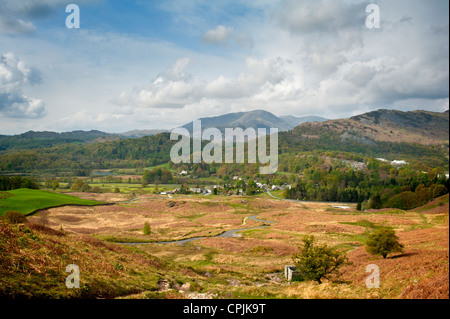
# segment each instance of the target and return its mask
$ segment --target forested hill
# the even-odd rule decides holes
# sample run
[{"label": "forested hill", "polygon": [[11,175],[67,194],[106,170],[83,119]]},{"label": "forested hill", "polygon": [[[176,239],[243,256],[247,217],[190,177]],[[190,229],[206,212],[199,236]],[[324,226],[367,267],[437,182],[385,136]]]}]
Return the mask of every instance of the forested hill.
[{"label": "forested hill", "polygon": [[[316,153],[337,152],[353,154],[357,157],[381,157],[390,160],[405,160],[411,163],[419,161],[431,167],[442,167],[448,170],[448,112],[436,113],[420,111],[406,112],[381,110],[346,119],[301,124],[291,131],[279,133],[279,153],[285,161],[287,157],[309,152]],[[22,150],[12,150],[0,152],[0,169],[2,173],[25,172],[48,170],[69,170],[113,168],[141,168],[170,162],[170,150],[177,141],[171,141],[169,132],[155,135],[139,138],[88,144],[64,144],[53,147]]]},{"label": "forested hill", "polygon": [[0,171],[5,172],[27,172],[39,170],[60,170],[67,169],[71,170],[94,169],[121,167],[125,168],[130,167],[140,167],[151,166],[163,163],[167,163],[170,159],[170,149],[175,142],[169,139],[170,133],[161,133],[161,134],[139,138],[89,144],[66,144],[48,148],[38,148],[13,152],[11,151],[0,155]]},{"label": "forested hill", "polygon": [[42,148],[53,147],[59,145],[71,143],[76,143],[101,142],[111,140],[118,140],[119,136],[95,130],[87,131],[76,130],[76,131],[57,133],[58,132],[42,131],[44,132],[29,131],[25,133],[16,135],[0,135],[0,151],[25,149]]},{"label": "forested hill", "polygon": [[32,131],[16,135],[0,135],[0,152],[4,152],[12,150],[18,150],[53,147],[65,144],[81,144],[100,143],[110,141],[116,141],[129,138],[137,138],[155,135],[160,133],[167,132],[167,130],[156,130],[134,130],[122,133],[107,133],[96,130],[85,131],[79,130],[57,133],[59,132],[44,131],[40,132]]}]

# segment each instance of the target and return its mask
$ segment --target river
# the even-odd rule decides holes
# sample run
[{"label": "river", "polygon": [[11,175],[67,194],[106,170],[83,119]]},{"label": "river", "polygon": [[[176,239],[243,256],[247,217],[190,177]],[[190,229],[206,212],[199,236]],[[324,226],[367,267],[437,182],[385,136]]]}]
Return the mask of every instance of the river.
[{"label": "river", "polygon": [[[268,225],[262,225],[262,226],[243,228],[229,230],[217,235],[213,236],[202,236],[189,238],[185,239],[169,241],[155,242],[136,242],[120,243],[123,244],[131,245],[146,244],[169,244],[176,243],[180,245],[189,242],[205,238],[226,237],[239,237],[238,232],[246,230],[258,229],[262,229],[268,227]],[[271,221],[268,221],[257,218],[258,215],[252,215],[244,219],[244,225],[247,218],[248,218],[258,222],[267,223],[271,224],[275,222]]]}]

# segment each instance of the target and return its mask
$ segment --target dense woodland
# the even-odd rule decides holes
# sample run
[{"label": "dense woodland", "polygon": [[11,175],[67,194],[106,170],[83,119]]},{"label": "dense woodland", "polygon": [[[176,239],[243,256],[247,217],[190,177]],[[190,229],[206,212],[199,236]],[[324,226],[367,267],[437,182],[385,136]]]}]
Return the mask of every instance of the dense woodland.
[{"label": "dense woodland", "polygon": [[[154,136],[116,141],[90,144],[66,144],[48,148],[40,148],[21,150],[12,150],[0,152],[0,170],[4,173],[13,172],[28,173],[33,172],[54,171],[106,169],[115,168],[142,168],[166,163],[170,161],[170,149],[177,142],[170,140],[169,133],[163,133]],[[317,132],[296,132],[291,131],[279,133],[279,155],[284,157],[284,161],[280,161],[282,171],[296,172],[295,167],[291,163],[295,162],[295,157],[300,153],[322,154],[326,152],[333,152],[337,154],[342,154],[349,159],[357,160],[366,157],[382,157],[390,159],[404,159],[411,163],[419,163],[431,167],[442,167],[448,171],[448,147],[431,145],[429,146],[417,144],[380,142],[371,146],[353,141],[342,141],[337,134],[330,132],[322,133],[321,138],[308,138],[302,137],[305,133],[312,134]]]}]

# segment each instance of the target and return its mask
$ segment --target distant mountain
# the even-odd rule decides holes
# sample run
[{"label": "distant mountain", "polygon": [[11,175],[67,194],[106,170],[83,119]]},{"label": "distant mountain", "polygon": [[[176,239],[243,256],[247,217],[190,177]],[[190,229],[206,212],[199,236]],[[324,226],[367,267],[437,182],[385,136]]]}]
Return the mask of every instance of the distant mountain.
[{"label": "distant mountain", "polygon": [[[449,111],[441,113],[436,112],[420,111],[405,112],[389,110],[379,110],[348,118],[342,119],[303,123],[290,130],[279,133],[279,146],[280,162],[285,161],[285,169],[294,169],[289,167],[292,158],[312,152],[317,154],[334,153],[351,153],[355,160],[361,161],[362,157],[383,158],[391,160],[404,160],[410,163],[417,162],[433,167],[448,167],[448,157]],[[43,132],[29,132],[14,136],[0,136],[0,146],[9,148],[0,153],[0,172],[29,172],[39,170],[80,170],[105,168],[146,167],[169,162],[171,147],[177,142],[170,140],[170,133],[164,133],[138,138],[125,138],[115,134],[110,134],[97,131],[76,131],[63,133]],[[221,117],[207,118],[202,122],[203,127],[214,126],[219,128],[230,127],[272,127],[276,125],[286,128],[283,121],[269,112],[255,111],[251,112],[227,114]],[[94,143],[103,139],[114,139],[103,143]],[[46,145],[57,147],[46,149]]]},{"label": "distant mountain", "polygon": [[443,113],[418,110],[405,112],[395,110],[379,109],[379,110],[366,113],[345,119],[331,120],[320,122],[303,123],[294,129],[295,132],[304,136],[313,135],[320,135],[320,132],[333,132],[338,133],[342,141],[354,141],[369,145],[374,145],[378,142],[411,143],[416,143],[426,145],[444,145],[449,143],[449,114],[448,110]]},{"label": "distant mountain", "polygon": [[0,151],[15,150],[40,148],[53,147],[64,144],[68,144],[79,143],[84,144],[101,143],[111,141],[116,141],[124,139],[128,139],[139,138],[147,136],[152,136],[160,133],[167,132],[167,130],[134,130],[122,133],[106,133],[101,131],[95,130],[86,131],[78,130],[67,132],[35,131],[28,131],[28,132],[16,135],[0,135]]},{"label": "distant mountain", "polygon": [[63,144],[74,143],[94,143],[99,142],[112,141],[120,139],[117,135],[94,130],[88,131],[76,130],[76,131],[57,133],[58,132],[43,131],[39,132],[35,131],[28,131],[28,132],[16,135],[0,135],[0,151],[40,148],[52,147]]},{"label": "distant mountain", "polygon": [[[261,110],[255,110],[255,111],[231,113],[213,117],[200,118],[202,127],[202,129],[213,127],[217,128],[223,132],[225,128],[235,128],[239,127],[243,129],[252,128],[264,128],[268,129],[277,127],[280,132],[285,131],[289,131],[299,124],[311,121],[324,121],[324,118],[313,116],[302,117],[288,116],[283,116],[279,117],[267,111]],[[181,126],[186,129],[192,134],[192,122],[191,122]]]},{"label": "distant mountain", "polygon": [[328,120],[328,119],[322,117],[316,116],[311,116],[297,117],[290,115],[286,115],[284,116],[280,116],[279,118],[290,124],[293,128],[301,124],[309,122],[322,122]]},{"label": "distant mountain", "polygon": [[148,136],[152,136],[161,133],[168,132],[167,130],[157,129],[153,129],[151,130],[133,130],[122,133],[117,134],[119,135],[128,138],[138,138]]}]

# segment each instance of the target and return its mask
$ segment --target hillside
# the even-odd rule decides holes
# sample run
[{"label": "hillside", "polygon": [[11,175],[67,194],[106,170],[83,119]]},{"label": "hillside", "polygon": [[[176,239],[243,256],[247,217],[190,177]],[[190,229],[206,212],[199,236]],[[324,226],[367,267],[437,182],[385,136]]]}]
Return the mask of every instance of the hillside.
[{"label": "hillside", "polygon": [[169,132],[166,130],[155,129],[151,130],[133,130],[117,134],[125,138],[138,138],[147,136],[151,136],[162,133]]},{"label": "hillside", "polygon": [[120,138],[116,135],[95,130],[87,131],[76,130],[76,131],[58,133],[56,132],[45,131],[41,132],[31,131],[16,135],[0,135],[0,151],[42,148],[52,147],[64,144],[73,143],[91,143],[117,140]]},{"label": "hillside", "polygon": [[[38,224],[12,225],[0,220],[0,286],[0,296],[11,298],[41,298],[45,299],[74,298],[112,298],[144,291],[157,291],[159,278],[168,272],[164,262],[148,254],[141,252],[137,253],[131,248],[107,243],[87,235],[69,235],[62,231],[52,229]],[[64,271],[69,264],[74,264],[80,267],[80,289],[68,289],[64,283],[69,274]]]},{"label": "hillside", "polygon": [[343,141],[347,140],[360,142],[369,145],[374,145],[378,142],[413,143],[418,143],[424,145],[448,145],[449,125],[449,111],[441,113],[417,110],[417,111],[404,112],[395,110],[380,109],[372,112],[366,113],[346,119],[330,120],[321,123],[315,122],[302,124],[293,130],[299,134],[308,134],[308,131],[318,132],[322,131],[338,133]]},{"label": "hillside", "polygon": [[[279,133],[279,154],[288,154],[295,155],[301,152],[325,152],[330,151],[354,153],[364,156],[385,158],[391,160],[405,160],[411,163],[418,161],[432,167],[440,166],[448,170],[448,145],[449,119],[448,112],[438,113],[421,111],[407,112],[381,110],[346,119],[304,123],[291,130]],[[177,141],[171,141],[169,132],[155,135],[131,139],[123,139],[101,143],[74,143],[59,145],[52,147],[20,150],[21,143],[11,145],[11,150],[0,155],[0,169],[3,173],[66,169],[71,171],[76,170],[122,168],[140,168],[167,163],[170,159],[170,149]],[[256,111],[244,113],[232,113],[219,117],[208,118],[202,122],[202,130],[211,125],[220,128],[238,126],[243,128],[250,127],[274,127],[276,123],[283,127],[283,122],[269,112]],[[184,126],[192,130],[192,123]],[[28,139],[23,139],[25,144]]]},{"label": "hillside", "polygon": [[42,148],[54,147],[65,144],[90,144],[117,141],[124,139],[138,138],[156,135],[160,133],[168,132],[165,130],[156,130],[133,130],[121,133],[107,133],[96,130],[86,131],[78,130],[67,132],[60,132],[62,133],[47,131],[38,132],[36,131],[29,131],[25,133],[14,135],[0,135],[0,152],[5,151]]}]

